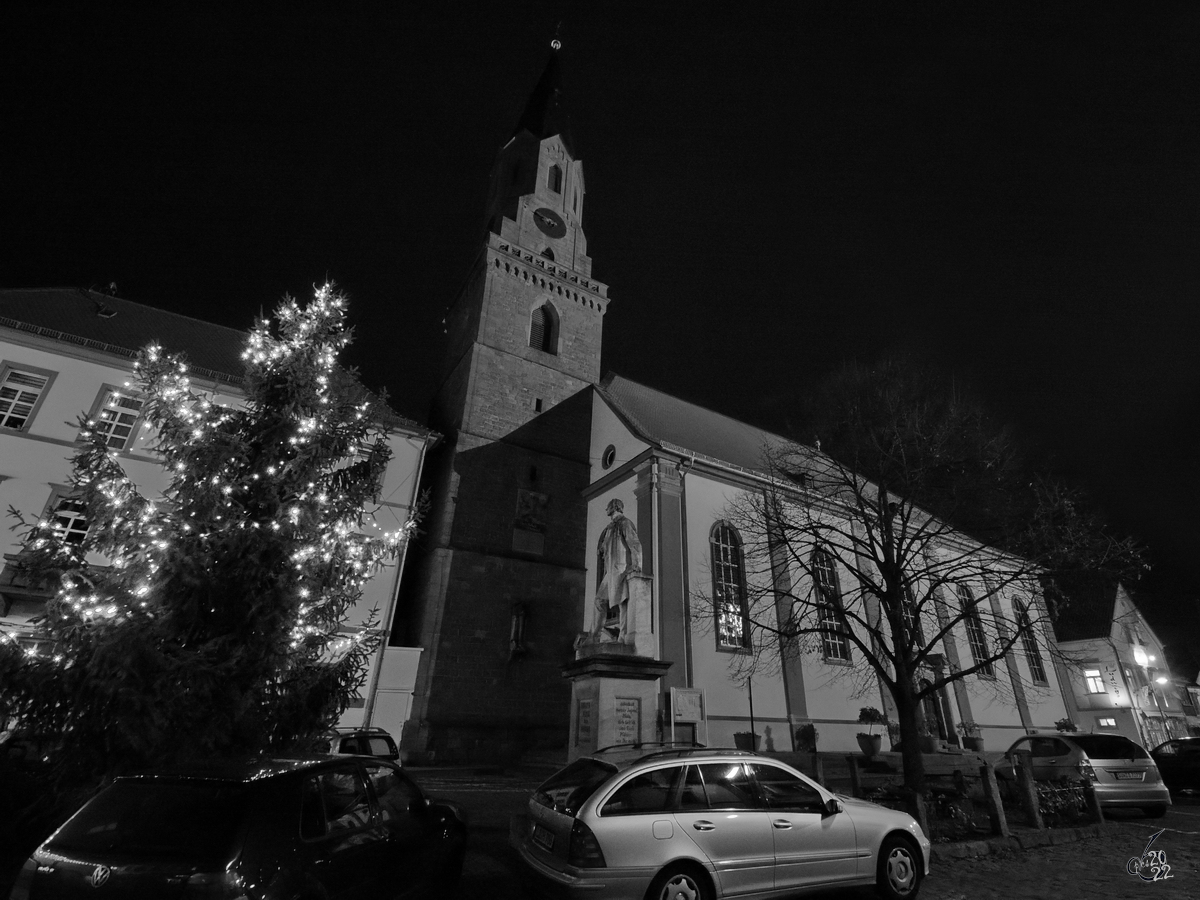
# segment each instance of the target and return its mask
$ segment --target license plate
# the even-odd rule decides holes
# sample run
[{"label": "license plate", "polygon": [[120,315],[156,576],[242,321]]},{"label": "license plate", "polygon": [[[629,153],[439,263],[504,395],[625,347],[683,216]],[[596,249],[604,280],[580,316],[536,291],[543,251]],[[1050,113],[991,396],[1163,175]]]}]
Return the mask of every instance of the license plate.
[{"label": "license plate", "polygon": [[540,825],[535,824],[532,833],[532,841],[538,846],[545,850],[552,851],[554,840],[554,835],[550,830]]},{"label": "license plate", "polygon": [[1136,780],[1140,781],[1143,777],[1143,773],[1139,772],[1125,771],[1119,771],[1115,773],[1116,780]]}]

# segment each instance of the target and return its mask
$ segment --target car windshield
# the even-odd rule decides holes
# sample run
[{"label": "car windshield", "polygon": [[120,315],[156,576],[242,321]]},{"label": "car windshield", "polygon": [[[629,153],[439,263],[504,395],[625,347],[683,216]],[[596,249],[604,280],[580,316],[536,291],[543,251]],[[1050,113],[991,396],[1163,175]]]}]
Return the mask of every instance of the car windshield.
[{"label": "car windshield", "polygon": [[1140,746],[1125,738],[1117,735],[1072,735],[1071,740],[1075,743],[1092,759],[1144,759],[1149,758],[1149,754]]},{"label": "car windshield", "polygon": [[611,763],[589,758],[580,758],[557,773],[541,785],[535,793],[535,801],[544,806],[573,816],[579,808],[601,784],[619,770]]},{"label": "car windshield", "polygon": [[249,790],[246,786],[192,782],[162,782],[119,781],[95,797],[67,822],[54,838],[51,847],[56,850],[83,853],[106,851],[150,857],[184,856],[199,861],[221,861],[230,856],[245,813]]}]

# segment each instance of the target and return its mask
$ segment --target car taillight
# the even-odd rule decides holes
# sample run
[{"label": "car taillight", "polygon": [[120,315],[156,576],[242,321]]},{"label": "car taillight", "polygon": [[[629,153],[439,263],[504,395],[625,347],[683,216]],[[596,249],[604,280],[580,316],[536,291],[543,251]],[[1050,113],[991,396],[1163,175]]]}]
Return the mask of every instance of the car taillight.
[{"label": "car taillight", "polygon": [[607,866],[603,854],[594,834],[588,826],[576,819],[573,823],[569,841],[568,858],[568,864],[581,868],[602,868]]},{"label": "car taillight", "polygon": [[198,873],[191,876],[186,883],[185,896],[192,900],[250,900],[244,889],[242,879],[236,872],[226,871],[211,873]]},{"label": "car taillight", "polygon": [[1082,776],[1091,781],[1096,781],[1098,780],[1093,766],[1088,762],[1082,762],[1078,764],[1078,770]]}]

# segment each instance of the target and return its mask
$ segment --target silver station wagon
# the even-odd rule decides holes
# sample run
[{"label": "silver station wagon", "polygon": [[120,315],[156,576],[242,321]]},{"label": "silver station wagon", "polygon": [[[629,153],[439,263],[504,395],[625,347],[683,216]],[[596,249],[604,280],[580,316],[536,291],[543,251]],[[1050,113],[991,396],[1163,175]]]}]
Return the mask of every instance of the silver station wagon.
[{"label": "silver station wagon", "polygon": [[833,886],[875,885],[882,896],[894,900],[914,898],[929,867],[930,842],[910,815],[833,793],[780,761],[740,750],[687,750],[650,754],[625,767],[589,756],[576,760],[541,785],[529,802],[528,815],[514,824],[513,839],[524,865],[530,889],[536,894],[606,900],[714,900],[726,897],[763,898],[788,896]]},{"label": "silver station wagon", "polygon": [[1101,806],[1105,808],[1138,808],[1150,819],[1163,816],[1173,801],[1152,757],[1145,749],[1122,735],[1072,732],[1056,732],[1030,735],[1018,739],[1005,754],[1005,760],[996,766],[997,778],[1011,782],[1015,781],[1014,756],[1019,750],[1031,753],[1032,775],[1038,781],[1081,781],[1091,783]]}]

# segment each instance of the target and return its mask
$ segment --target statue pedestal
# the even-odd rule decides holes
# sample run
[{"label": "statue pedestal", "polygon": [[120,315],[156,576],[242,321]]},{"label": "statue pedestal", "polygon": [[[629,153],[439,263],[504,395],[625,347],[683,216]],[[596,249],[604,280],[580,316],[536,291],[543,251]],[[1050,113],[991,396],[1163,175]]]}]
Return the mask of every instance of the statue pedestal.
[{"label": "statue pedestal", "polygon": [[563,676],[572,680],[572,696],[568,762],[614,745],[636,745],[657,739],[659,680],[673,664],[634,654],[633,646],[624,642],[596,641],[588,636],[577,644],[577,658],[563,667]]}]

